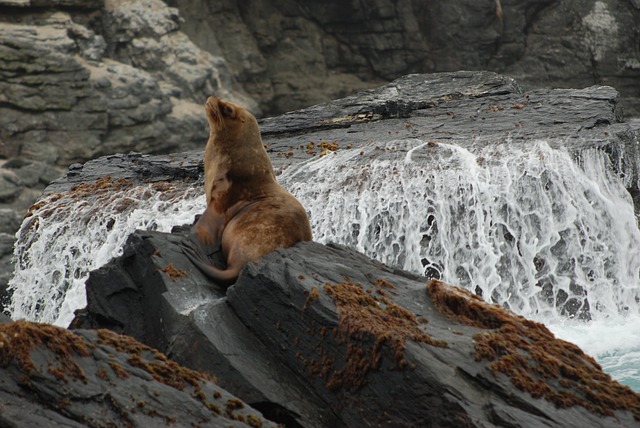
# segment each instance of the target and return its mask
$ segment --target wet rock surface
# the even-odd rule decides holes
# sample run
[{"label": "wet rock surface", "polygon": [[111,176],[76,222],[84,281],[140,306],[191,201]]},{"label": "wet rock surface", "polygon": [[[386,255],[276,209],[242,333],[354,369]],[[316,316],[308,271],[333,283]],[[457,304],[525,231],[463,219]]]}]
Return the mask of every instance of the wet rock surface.
[{"label": "wet rock surface", "polygon": [[637,50],[638,35],[624,28],[637,28],[640,18],[638,3],[612,0],[455,0],[444,3],[378,0],[363,7],[359,2],[282,0],[274,1],[251,0],[242,4],[229,0],[212,3],[200,0],[168,0],[185,18],[184,30],[203,49],[226,58],[237,79],[268,111],[277,113],[343,96],[356,88],[373,86],[409,73],[425,73],[464,70],[488,70],[511,75],[528,88],[570,88],[609,84],[621,92],[627,114],[637,116],[640,112],[638,93],[639,58]]},{"label": "wet rock surface", "polygon": [[[378,88],[360,91],[352,96],[277,116],[259,120],[263,140],[277,172],[303,161],[345,150],[359,151],[362,146],[375,142],[415,138],[469,147],[500,143],[526,144],[541,139],[572,152],[593,148],[605,150],[621,174],[629,174],[629,183],[635,183],[638,126],[636,121],[625,122],[620,111],[618,91],[608,86],[594,86],[582,89],[565,89],[524,91],[514,79],[491,72],[456,72],[452,73],[418,74],[406,76]],[[153,156],[137,154],[107,156],[84,164],[72,165],[66,177],[51,184],[46,193],[59,191],[74,183],[93,180],[103,176],[170,180],[173,172],[181,179],[202,170],[202,150],[167,156]]]}]

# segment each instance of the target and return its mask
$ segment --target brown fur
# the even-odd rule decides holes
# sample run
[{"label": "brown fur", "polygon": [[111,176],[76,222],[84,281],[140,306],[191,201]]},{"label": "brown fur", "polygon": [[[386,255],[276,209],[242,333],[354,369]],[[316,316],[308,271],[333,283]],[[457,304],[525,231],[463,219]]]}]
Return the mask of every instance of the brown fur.
[{"label": "brown fur", "polygon": [[[205,151],[205,189],[208,207],[191,232],[192,245],[188,245],[186,253],[209,277],[224,285],[234,283],[243,265],[279,248],[284,248],[312,239],[311,229],[306,211],[293,195],[277,183],[270,160],[263,144],[256,119],[250,112],[229,102],[211,96],[204,105],[210,128],[209,138]],[[220,269],[212,265],[207,255],[220,247],[227,263],[227,269]]]}]

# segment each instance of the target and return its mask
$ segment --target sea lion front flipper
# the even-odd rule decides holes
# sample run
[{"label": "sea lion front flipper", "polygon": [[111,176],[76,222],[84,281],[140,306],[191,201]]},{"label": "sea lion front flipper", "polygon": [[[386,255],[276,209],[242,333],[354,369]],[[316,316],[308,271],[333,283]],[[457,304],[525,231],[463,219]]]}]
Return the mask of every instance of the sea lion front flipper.
[{"label": "sea lion front flipper", "polygon": [[220,250],[221,242],[221,238],[225,220],[224,215],[216,212],[209,206],[191,229],[189,235],[189,239],[200,246],[205,253],[209,256]]}]

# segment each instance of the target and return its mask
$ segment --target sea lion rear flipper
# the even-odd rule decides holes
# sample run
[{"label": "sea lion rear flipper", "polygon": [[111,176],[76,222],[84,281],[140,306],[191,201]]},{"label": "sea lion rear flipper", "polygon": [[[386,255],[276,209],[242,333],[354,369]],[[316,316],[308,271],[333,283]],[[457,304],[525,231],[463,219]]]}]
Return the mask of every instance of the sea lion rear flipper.
[{"label": "sea lion rear flipper", "polygon": [[215,281],[218,284],[227,287],[236,281],[238,274],[238,269],[229,268],[223,270],[213,265],[213,261],[208,257],[199,243],[189,239],[183,242],[182,248],[183,252],[190,260],[194,264],[208,277]]},{"label": "sea lion rear flipper", "polygon": [[221,239],[219,236],[214,242],[210,239],[202,239],[201,233],[198,233],[197,224],[190,229],[188,239],[184,242],[189,241],[192,247],[196,247],[206,256],[210,257],[217,252],[221,250]]}]

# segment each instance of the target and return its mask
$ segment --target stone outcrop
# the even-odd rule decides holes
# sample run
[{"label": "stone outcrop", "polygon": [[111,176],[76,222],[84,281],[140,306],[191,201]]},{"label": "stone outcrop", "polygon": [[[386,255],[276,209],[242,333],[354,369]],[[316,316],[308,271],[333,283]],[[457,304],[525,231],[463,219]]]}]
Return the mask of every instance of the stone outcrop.
[{"label": "stone outcrop", "polygon": [[160,153],[198,147],[202,144],[203,122],[200,106],[208,95],[215,92],[255,108],[250,99],[231,89],[231,79],[223,60],[199,49],[179,30],[177,10],[169,8],[159,0],[148,0],[132,3],[113,0],[100,4],[94,1],[92,10],[76,9],[71,3],[54,10],[33,5],[12,8],[3,2],[0,6],[3,10],[0,64],[1,113],[0,156],[7,158],[19,156],[65,167],[74,162],[87,160],[100,155],[132,150]]},{"label": "stone outcrop", "polygon": [[457,0],[427,4],[414,0],[362,2],[356,1],[310,1],[284,0],[276,2],[253,0],[240,4],[234,1],[168,0],[170,4],[179,8],[186,21],[183,28],[199,46],[227,59],[238,81],[270,112],[282,112],[342,96],[354,89],[394,79],[404,74],[465,70],[490,70],[511,75],[528,88],[574,88],[599,84],[613,86],[621,92],[623,105],[628,115],[640,115],[640,100],[637,96],[640,71],[640,58],[637,51],[638,34],[625,30],[640,25],[640,5],[635,1],[583,0]]},{"label": "stone outcrop", "polygon": [[268,421],[259,413],[217,385],[214,377],[181,367],[156,350],[143,345],[129,337],[121,336],[107,330],[90,331],[86,330],[70,331],[49,325],[2,319],[0,326],[0,397],[0,425],[10,427],[58,426],[75,427],[98,427],[117,426],[138,427],[163,426],[181,427],[208,426],[258,427],[277,426]]},{"label": "stone outcrop", "polygon": [[159,0],[148,0],[132,2],[111,0],[74,1],[1,0],[0,5],[0,259],[0,283],[5,284],[12,272],[7,262],[12,252],[11,242],[21,218],[49,182],[61,176],[69,165],[109,153],[136,151],[151,153],[166,153],[202,147],[206,139],[206,125],[201,106],[208,95],[215,93],[258,110],[256,103],[243,92],[236,90],[225,60],[200,49],[180,30],[178,11]]}]

